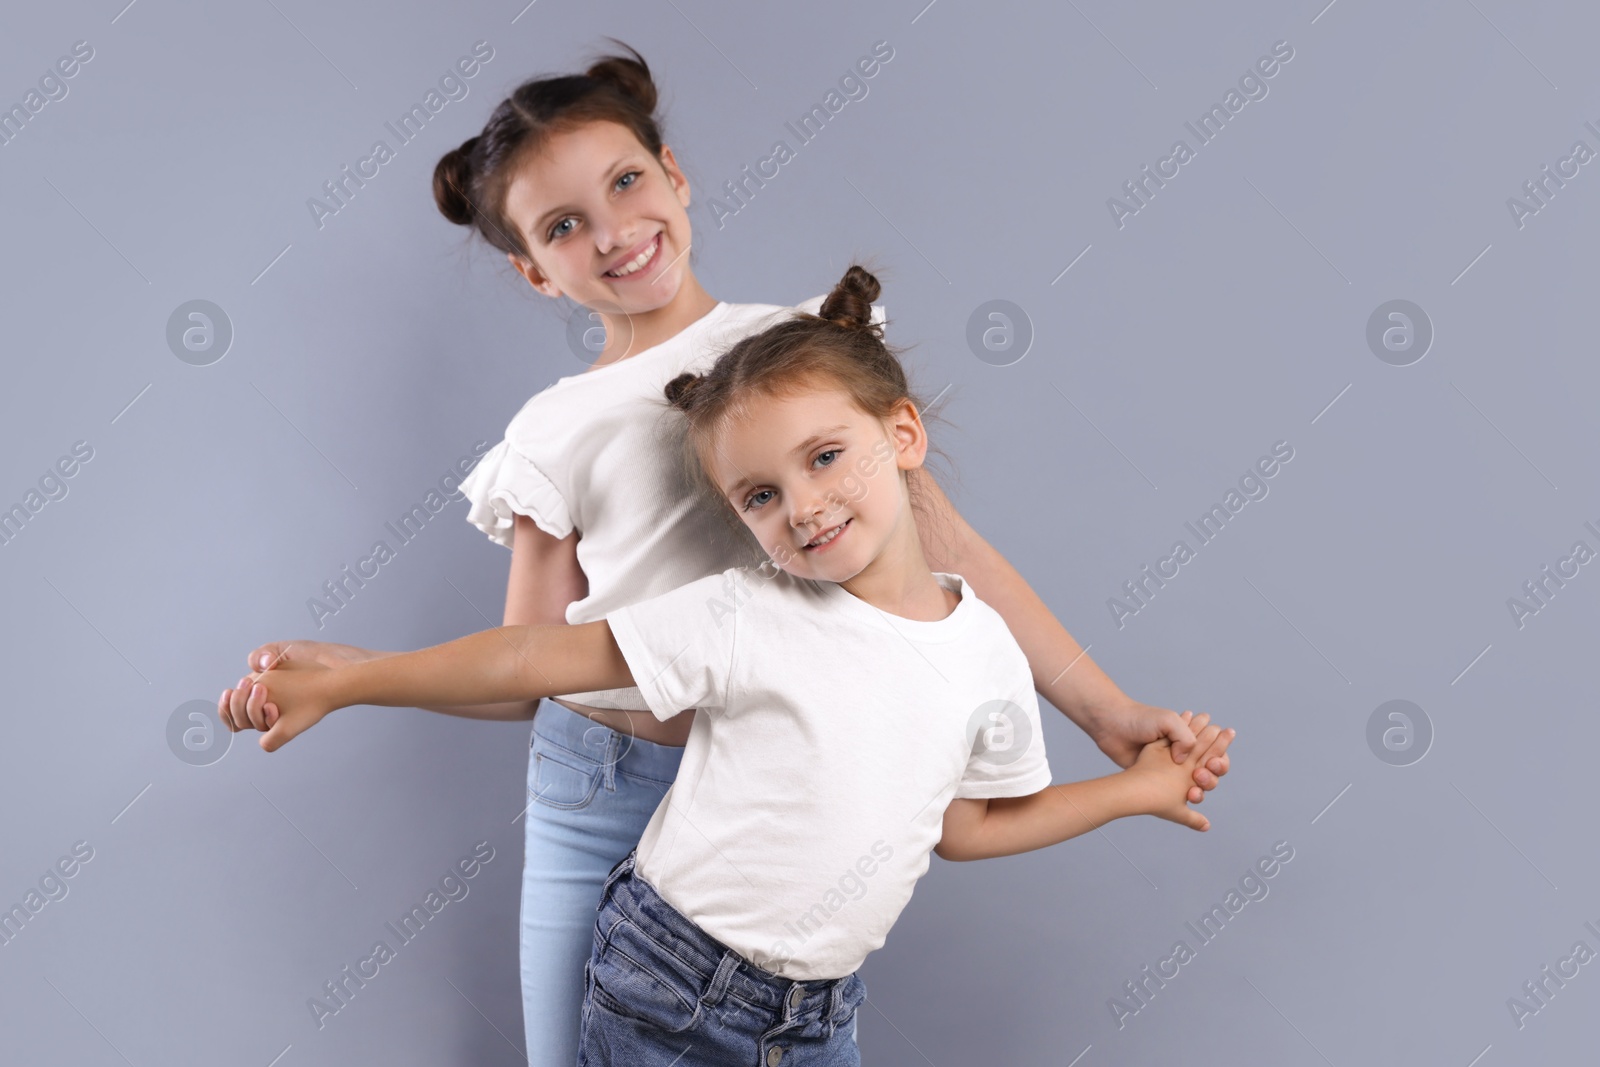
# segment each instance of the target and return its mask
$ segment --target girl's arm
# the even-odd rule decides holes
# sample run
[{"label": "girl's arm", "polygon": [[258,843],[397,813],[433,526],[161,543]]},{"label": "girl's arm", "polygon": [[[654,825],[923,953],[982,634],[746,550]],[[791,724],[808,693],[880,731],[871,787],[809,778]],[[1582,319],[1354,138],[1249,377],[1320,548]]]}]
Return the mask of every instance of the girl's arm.
[{"label": "girl's arm", "polygon": [[[577,531],[560,540],[540,529],[529,517],[519,514],[515,518],[511,564],[503,620],[505,625],[565,625],[567,605],[588,595],[587,579],[577,562]],[[247,657],[251,671],[262,670],[262,655],[272,667],[297,666],[304,663],[320,667],[332,667],[394,656],[400,653],[365,649],[347,645],[303,640],[274,642],[257,647]],[[229,728],[269,730],[277,718],[265,708],[265,693],[253,693],[243,678],[239,688],[224,694],[220,709]],[[496,721],[528,720],[534,717],[539,700],[512,700],[493,704],[427,706],[423,710],[465,718]]]},{"label": "girl's arm", "polygon": [[481,704],[534,699],[576,692],[630,687],[636,683],[605,619],[579,625],[503,626],[421,650],[333,668],[276,669],[254,677],[278,712],[275,723],[261,738],[261,746],[270,753],[338,708],[361,704],[402,707]]},{"label": "girl's arm", "polygon": [[[1027,657],[1037,691],[1075,723],[1119,766],[1130,766],[1144,745],[1164,735],[1176,744],[1175,759],[1190,754],[1177,713],[1131,700],[1092,660],[1009,562],[967,523],[925,468],[915,469],[935,521],[919,524],[925,557],[931,569],[962,574],[980,598],[999,613]],[[1190,802],[1198,802],[1229,768],[1225,743],[1195,770]]]},{"label": "girl's arm", "polygon": [[[512,560],[508,580],[503,621],[505,625],[566,625],[566,607],[588,595],[587,579],[578,562],[576,552],[579,535],[577,530],[560,540],[539,528],[529,516],[516,514],[513,533]],[[524,720],[534,718],[539,699],[523,699],[500,703],[429,707],[425,710],[467,718],[502,720]]]},{"label": "girl's arm", "polygon": [[1188,807],[1185,801],[1193,770],[1215,743],[1225,743],[1233,734],[1205,721],[1203,715],[1187,725],[1203,726],[1188,758],[1179,764],[1170,757],[1170,744],[1163,739],[1146,745],[1132,767],[1098,779],[1053,785],[1029,796],[986,799],[954,798],[945,813],[942,838],[933,851],[943,859],[957,861],[984,859],[1041,849],[1080,835],[1118,818],[1148,813],[1202,831],[1209,828],[1209,819]]},{"label": "girl's arm", "polygon": [[945,813],[942,839],[933,852],[945,860],[964,861],[984,859],[1036,850],[1079,836],[1115,819],[1143,813],[1126,770],[1095,779],[1054,785],[1024,798],[954,799]]}]

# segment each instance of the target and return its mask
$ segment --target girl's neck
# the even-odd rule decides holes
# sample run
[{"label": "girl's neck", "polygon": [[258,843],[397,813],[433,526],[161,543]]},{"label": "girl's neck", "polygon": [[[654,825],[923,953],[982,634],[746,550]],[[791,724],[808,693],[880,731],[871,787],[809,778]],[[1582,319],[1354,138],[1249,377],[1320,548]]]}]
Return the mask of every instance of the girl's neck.
[{"label": "girl's neck", "polygon": [[860,572],[840,584],[847,592],[886,613],[914,621],[939,621],[947,617],[961,600],[958,593],[945,589],[933,575],[912,526],[912,539],[898,538]]},{"label": "girl's neck", "polygon": [[687,273],[671,301],[657,309],[624,316],[601,312],[601,318],[606,328],[607,342],[592,369],[627,359],[673,338],[714,309],[719,301],[708,294],[692,273]]}]

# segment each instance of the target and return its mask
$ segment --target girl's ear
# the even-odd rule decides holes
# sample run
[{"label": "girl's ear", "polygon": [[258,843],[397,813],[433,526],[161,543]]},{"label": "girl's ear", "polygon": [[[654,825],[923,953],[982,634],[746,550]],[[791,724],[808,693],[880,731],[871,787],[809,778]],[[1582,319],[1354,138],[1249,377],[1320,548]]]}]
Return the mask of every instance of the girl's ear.
[{"label": "girl's ear", "polygon": [[680,203],[685,208],[689,208],[691,201],[691,194],[689,182],[677,163],[670,147],[663,144],[661,151],[660,162],[664,171],[674,188]]},{"label": "girl's ear", "polygon": [[888,429],[896,451],[897,467],[905,471],[923,466],[929,442],[920,415],[912,401],[908,398],[902,400],[886,421]]},{"label": "girl's ear", "polygon": [[513,253],[507,253],[508,260],[513,268],[526,279],[535,290],[548,297],[557,298],[563,295],[560,289],[531,262]]}]

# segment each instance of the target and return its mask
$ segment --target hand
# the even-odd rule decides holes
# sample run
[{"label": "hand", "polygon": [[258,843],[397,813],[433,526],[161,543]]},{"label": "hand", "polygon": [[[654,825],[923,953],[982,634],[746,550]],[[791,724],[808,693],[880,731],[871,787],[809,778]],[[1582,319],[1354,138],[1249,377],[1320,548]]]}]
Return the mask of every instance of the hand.
[{"label": "hand", "polygon": [[[383,657],[390,654],[344,644],[305,640],[266,643],[253,649],[247,656],[247,666],[253,670],[265,670],[300,666],[335,667]],[[236,688],[224,691],[219,703],[219,714],[225,724],[234,731],[250,728],[266,731],[275,723],[277,706],[265,704],[264,697],[252,699],[250,683],[253,676],[248,674],[238,682]]]},{"label": "hand", "polygon": [[[1100,749],[1120,767],[1130,768],[1148,744],[1164,737],[1171,743],[1170,755],[1174,763],[1187,761],[1195,743],[1195,736],[1186,719],[1170,710],[1126,699],[1094,717],[1087,731]],[[1206,791],[1214,789],[1231,764],[1225,750],[1235,733],[1231,729],[1194,769],[1187,798],[1190,803],[1201,803]]]},{"label": "hand", "polygon": [[[219,715],[228,727],[235,732],[249,724],[266,731],[259,742],[264,751],[272,752],[318,722],[336,707],[327,692],[331,668],[319,664],[285,661],[271,670],[254,673],[241,681],[240,689],[225,691],[219,705]],[[248,718],[242,718],[231,710],[230,699],[238,700],[243,697]],[[271,718],[270,729],[255,724],[264,718]]]},{"label": "hand", "polygon": [[1208,722],[1209,716],[1204,713],[1191,719],[1192,712],[1185,711],[1181,717],[1186,728],[1197,732],[1187,758],[1177,763],[1171,757],[1173,743],[1164,737],[1146,744],[1128,772],[1139,780],[1142,800],[1140,811],[1202,831],[1209,830],[1209,818],[1186,806],[1187,795],[1193,787],[1192,774],[1204,759],[1210,758],[1217,744],[1225,744],[1235,733]]}]

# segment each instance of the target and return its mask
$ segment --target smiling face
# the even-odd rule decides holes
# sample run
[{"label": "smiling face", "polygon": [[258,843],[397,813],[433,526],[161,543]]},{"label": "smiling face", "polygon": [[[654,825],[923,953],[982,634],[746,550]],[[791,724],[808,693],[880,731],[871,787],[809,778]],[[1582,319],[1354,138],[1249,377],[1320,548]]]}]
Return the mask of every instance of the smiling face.
[{"label": "smiling face", "polygon": [[928,442],[914,407],[907,400],[885,420],[863,412],[842,389],[830,388],[788,397],[753,396],[746,404],[743,418],[728,419],[717,435],[707,458],[707,474],[775,563],[794,576],[843,584],[873,568],[888,566],[921,552],[903,471],[921,466]]},{"label": "smiling face", "polygon": [[690,189],[669,148],[663,147],[660,160],[653,156],[624,125],[600,120],[549,137],[532,157],[522,163],[506,190],[504,213],[517,227],[533,261],[510,255],[511,264],[540,292],[549,297],[566,296],[595,310],[632,315],[655,311],[672,303],[690,270],[687,257],[692,231],[686,211]]}]

